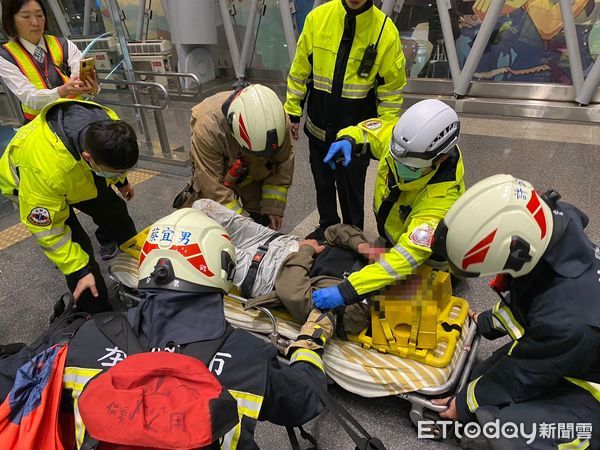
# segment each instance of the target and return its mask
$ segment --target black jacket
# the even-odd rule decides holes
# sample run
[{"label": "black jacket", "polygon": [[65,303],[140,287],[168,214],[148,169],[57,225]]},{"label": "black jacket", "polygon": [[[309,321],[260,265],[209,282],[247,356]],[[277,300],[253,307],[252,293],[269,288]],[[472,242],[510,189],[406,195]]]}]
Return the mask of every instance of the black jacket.
[{"label": "black jacket", "polygon": [[[241,416],[241,430],[234,429],[224,437],[226,441],[235,443],[235,435],[239,433],[237,446],[232,444],[229,448],[248,449],[258,448],[254,440],[254,431],[257,420],[267,420],[278,425],[291,426],[298,426],[317,416],[324,408],[313,386],[317,382],[326,390],[326,376],[319,368],[307,362],[299,361],[290,366],[284,365],[278,360],[276,349],[270,344],[264,342],[248,332],[236,329],[226,339],[209,364],[209,368],[225,388],[236,398]],[[108,340],[97,327],[94,320],[89,320],[81,326],[69,344],[64,381],[65,389],[70,390],[72,398],[77,399],[84,387],[96,372],[106,370],[127,356],[115,350],[115,345]],[[186,344],[180,347],[181,353],[186,354]]]},{"label": "black jacket", "polygon": [[584,231],[588,218],[571,204],[559,203],[553,210],[554,223],[553,236],[548,248],[540,261],[530,274],[512,280],[509,294],[491,310],[485,311],[478,316],[479,331],[487,338],[496,338],[508,333],[492,312],[505,306],[515,319],[509,333],[515,342],[498,361],[480,377],[472,382],[456,396],[460,420],[467,421],[473,419],[472,413],[479,406],[495,406],[501,408],[514,403],[526,402],[543,394],[551,394],[554,388],[561,384],[572,382],[564,377],[596,383],[600,383],[600,249],[589,240]]}]

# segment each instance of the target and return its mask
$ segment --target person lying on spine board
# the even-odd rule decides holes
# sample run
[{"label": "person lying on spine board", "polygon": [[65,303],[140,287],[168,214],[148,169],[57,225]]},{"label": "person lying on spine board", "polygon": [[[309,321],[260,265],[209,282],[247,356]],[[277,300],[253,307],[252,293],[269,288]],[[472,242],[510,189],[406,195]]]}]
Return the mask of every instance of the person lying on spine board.
[{"label": "person lying on spine board", "polygon": [[[237,213],[210,199],[202,199],[194,202],[193,207],[202,211],[225,228],[231,237],[235,248],[237,260],[237,268],[233,283],[240,291],[241,295],[249,300],[248,305],[277,306],[282,304],[298,323],[305,323],[312,308],[311,293],[320,288],[337,285],[350,274],[359,270],[368,264],[369,244],[363,233],[356,227],[344,224],[337,224],[326,228],[325,241],[319,242],[313,239],[304,240],[297,236],[278,233],[267,227],[254,222],[250,218]],[[344,309],[343,320],[339,322],[337,330],[342,337],[345,332],[357,334],[369,324],[368,307],[361,301]]]}]

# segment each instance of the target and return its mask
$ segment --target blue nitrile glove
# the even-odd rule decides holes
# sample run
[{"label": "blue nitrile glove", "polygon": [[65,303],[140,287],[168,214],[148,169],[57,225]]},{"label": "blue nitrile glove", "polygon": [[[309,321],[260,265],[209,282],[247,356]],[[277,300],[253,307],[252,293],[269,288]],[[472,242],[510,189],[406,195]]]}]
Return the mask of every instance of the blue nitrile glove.
[{"label": "blue nitrile glove", "polygon": [[346,167],[350,164],[352,157],[352,145],[349,141],[345,140],[340,140],[332,143],[325,158],[324,158],[323,162],[328,164],[334,171],[339,158],[343,155],[343,166]]},{"label": "blue nitrile glove", "polygon": [[335,308],[341,306],[345,304],[344,299],[340,291],[337,286],[334,286],[326,288],[320,289],[313,292],[312,297],[313,303],[315,307],[321,310],[326,310]]}]

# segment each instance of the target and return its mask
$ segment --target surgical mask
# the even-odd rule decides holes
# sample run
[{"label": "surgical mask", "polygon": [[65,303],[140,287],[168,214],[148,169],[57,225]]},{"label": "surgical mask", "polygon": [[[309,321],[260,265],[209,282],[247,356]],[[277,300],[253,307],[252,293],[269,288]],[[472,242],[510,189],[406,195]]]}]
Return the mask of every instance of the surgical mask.
[{"label": "surgical mask", "polygon": [[86,161],[89,166],[94,173],[98,176],[105,178],[118,178],[124,175],[124,173],[122,172],[113,172],[105,171],[101,170],[95,162],[92,163],[93,160],[89,160],[91,161]]},{"label": "surgical mask", "polygon": [[395,160],[395,164],[396,170],[398,177],[402,179],[407,182],[416,180],[422,177],[424,172],[425,168],[413,169]]},{"label": "surgical mask", "polygon": [[124,175],[120,172],[112,172],[98,171],[94,170],[94,173],[99,176],[105,178],[118,178]]}]

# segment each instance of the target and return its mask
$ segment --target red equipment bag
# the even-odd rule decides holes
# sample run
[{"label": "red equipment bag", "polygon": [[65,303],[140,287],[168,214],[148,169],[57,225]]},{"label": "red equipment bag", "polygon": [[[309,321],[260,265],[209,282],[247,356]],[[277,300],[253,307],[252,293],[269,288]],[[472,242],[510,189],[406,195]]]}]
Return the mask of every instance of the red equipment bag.
[{"label": "red equipment bag", "polygon": [[101,442],[96,448],[103,449],[138,449],[142,448],[163,449],[195,449],[208,446],[224,435],[238,423],[237,404],[235,400],[201,361],[189,356],[167,352],[145,352],[131,355],[115,366],[90,381],[86,386],[79,399],[79,409],[87,433],[93,440]]}]

